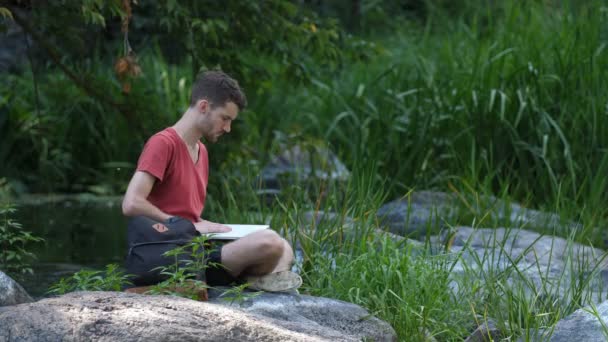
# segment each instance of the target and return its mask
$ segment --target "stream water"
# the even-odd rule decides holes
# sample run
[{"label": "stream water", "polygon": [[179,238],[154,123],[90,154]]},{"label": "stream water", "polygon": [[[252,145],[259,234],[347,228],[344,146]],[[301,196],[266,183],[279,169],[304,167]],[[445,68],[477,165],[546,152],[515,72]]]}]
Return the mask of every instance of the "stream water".
[{"label": "stream water", "polygon": [[126,220],[122,215],[120,207],[121,197],[106,198],[80,197],[76,196],[64,197],[58,197],[31,198],[19,204],[15,219],[23,225],[23,229],[31,232],[35,235],[44,238],[44,243],[31,244],[30,250],[38,257],[33,263],[34,275],[25,277],[21,284],[33,297],[38,298],[43,297],[50,286],[61,278],[69,276],[83,268],[104,269],[106,264],[113,263],[123,264],[126,248]]}]

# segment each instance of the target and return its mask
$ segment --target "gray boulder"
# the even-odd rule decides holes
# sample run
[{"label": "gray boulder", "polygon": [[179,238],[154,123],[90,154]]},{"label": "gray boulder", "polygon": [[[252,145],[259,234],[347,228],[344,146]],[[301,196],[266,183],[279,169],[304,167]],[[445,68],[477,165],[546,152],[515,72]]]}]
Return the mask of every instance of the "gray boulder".
[{"label": "gray boulder", "polygon": [[280,190],[287,184],[301,183],[313,179],[318,179],[326,181],[346,181],[350,177],[350,173],[344,164],[339,160],[335,154],[325,147],[312,145],[304,147],[304,146],[297,145],[270,159],[270,163],[263,168],[261,178],[261,185],[265,192],[271,191],[271,189]]},{"label": "gray boulder", "polygon": [[480,317],[481,320],[479,326],[474,330],[472,334],[467,337],[463,342],[484,342],[499,341],[504,337],[502,331],[499,329],[494,321],[490,319],[485,319],[484,317]]},{"label": "gray boulder", "polygon": [[379,208],[376,214],[379,220],[381,226],[388,228],[392,233],[405,236],[406,235],[417,237],[425,235],[427,231],[435,232],[444,227],[444,223],[452,221],[455,216],[457,203],[455,197],[445,193],[428,191],[412,192],[409,196],[385,204]]},{"label": "gray boulder", "polygon": [[[378,228],[367,229],[360,223],[358,223],[351,217],[334,212],[316,211],[306,211],[299,229],[305,232],[315,240],[318,240],[314,230],[320,226],[325,225],[331,228],[327,230],[327,234],[331,235],[335,239],[357,241],[362,238],[366,238],[365,234],[370,233],[377,242],[381,242],[385,238],[391,239],[395,242],[413,245],[419,248],[425,247],[423,242],[406,238],[402,235],[398,235],[386,230]],[[340,234],[335,234],[336,228],[340,228]],[[325,236],[321,239],[329,238]]]},{"label": "gray boulder", "polygon": [[0,46],[3,46],[0,50],[0,72],[10,72],[19,69],[27,60],[27,47],[28,45],[32,46],[33,44],[31,37],[25,35],[21,28],[11,20],[3,20],[6,30],[5,32],[0,32]]},{"label": "gray boulder", "polygon": [[563,222],[558,215],[525,208],[516,203],[504,201],[493,196],[482,196],[461,198],[453,194],[429,191],[414,192],[403,198],[385,204],[379,208],[377,214],[380,224],[388,228],[393,234],[406,235],[413,237],[425,236],[427,231],[435,232],[448,226],[454,226],[458,222],[466,221],[475,217],[484,217],[484,226],[489,227],[500,226],[504,227],[531,228],[543,228],[547,227],[564,230],[568,232],[574,229],[580,229],[582,225],[572,222]]},{"label": "gray boulder", "polygon": [[276,320],[280,326],[292,331],[296,331],[311,336],[333,336],[333,331],[338,332],[337,338],[342,339],[352,339],[356,340],[367,339],[375,341],[392,341],[396,339],[395,332],[389,324],[374,317],[370,316],[369,312],[357,305],[350,303],[332,299],[304,295],[272,293],[262,293],[241,303],[218,297],[216,291],[211,291],[209,302],[233,308],[237,308],[248,313],[264,316]]},{"label": "gray boulder", "polygon": [[32,297],[23,289],[23,287],[16,282],[11,278],[1,271],[0,272],[0,306],[9,306],[24,303],[28,303],[33,301]]},{"label": "gray boulder", "polygon": [[[303,234],[313,241],[323,241],[332,240],[336,243],[342,243],[346,241],[351,241],[355,243],[363,239],[371,238],[373,242],[378,248],[382,248],[384,239],[389,239],[403,247],[407,246],[412,247],[411,251],[415,253],[422,252],[425,248],[424,242],[407,238],[403,236],[394,234],[383,229],[375,228],[368,228],[363,224],[354,220],[348,216],[334,212],[316,211],[306,211],[299,220],[298,227],[299,232]],[[299,272],[304,260],[304,251],[299,240],[290,241],[294,247],[295,263],[291,271]],[[332,259],[331,254],[323,252]]]},{"label": "gray boulder", "polygon": [[595,308],[589,307],[578,310],[558,322],[555,326],[549,339],[544,336],[538,340],[557,342],[588,341],[608,341],[608,314],[608,301],[605,301]]},{"label": "gray boulder", "polygon": [[510,227],[531,228],[543,228],[547,227],[564,230],[565,232],[569,232],[575,229],[581,229],[582,225],[579,223],[567,221],[563,221],[557,214],[526,208],[516,203],[507,203],[504,201],[493,198],[495,202],[495,210],[490,213],[493,220],[510,223]]},{"label": "gray boulder", "polygon": [[[565,301],[573,294],[569,290],[572,286],[571,282],[585,279],[586,288],[582,292],[584,300],[599,299],[606,286],[602,276],[608,266],[604,251],[554,236],[544,236],[538,233],[516,228],[477,229],[469,227],[457,227],[454,233],[448,236],[451,241],[446,242],[446,236],[431,238],[434,243],[449,246],[450,252],[457,258],[451,273],[456,276],[472,272],[481,278],[485,274],[503,274],[511,284],[518,283],[531,293],[558,297]],[[550,289],[550,293],[542,292]]]},{"label": "gray boulder", "polygon": [[61,341],[93,340],[98,341],[319,341],[358,341],[362,340],[393,341],[397,338],[393,330],[387,323],[370,316],[368,312],[353,304],[328,299],[286,294],[265,294],[241,303],[237,301],[223,301],[217,297],[209,302],[200,302],[169,296],[153,296],[111,292],[75,292],[60,297],[44,299],[35,303],[18,305],[8,308],[0,308],[0,341],[38,341],[42,340]]}]

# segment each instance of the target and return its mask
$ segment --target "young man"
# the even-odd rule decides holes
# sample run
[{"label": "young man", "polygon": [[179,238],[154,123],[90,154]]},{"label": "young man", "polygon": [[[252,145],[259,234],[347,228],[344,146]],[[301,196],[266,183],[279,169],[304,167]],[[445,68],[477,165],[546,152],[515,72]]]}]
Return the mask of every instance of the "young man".
[{"label": "young man", "polygon": [[[204,208],[209,171],[207,149],[200,139],[215,143],[222,135],[230,132],[232,123],[246,104],[246,99],[237,82],[224,73],[217,71],[211,71],[200,74],[193,86],[189,108],[174,125],[152,136],[147,142],[139,159],[136,171],[129,184],[122,205],[123,215],[130,216],[142,215],[161,222],[171,220],[172,216],[190,219],[199,233],[215,233],[231,231],[228,226],[204,220],[200,217]],[[206,269],[206,280],[209,285],[228,285],[238,278],[249,282],[256,288],[269,291],[282,291],[297,288],[301,283],[301,277],[289,271],[293,260],[293,251],[289,244],[274,231],[264,230],[249,235],[222,246],[210,256],[210,262],[220,263],[223,267]]]}]

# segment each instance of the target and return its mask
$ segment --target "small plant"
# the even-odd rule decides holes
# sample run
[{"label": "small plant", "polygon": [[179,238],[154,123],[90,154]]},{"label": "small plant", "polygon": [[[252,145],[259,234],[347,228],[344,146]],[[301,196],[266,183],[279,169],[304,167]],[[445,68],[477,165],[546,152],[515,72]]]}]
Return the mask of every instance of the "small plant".
[{"label": "small plant", "polygon": [[60,281],[52,285],[47,293],[52,294],[61,295],[69,292],[78,291],[120,291],[123,285],[127,285],[131,284],[130,279],[130,275],[124,273],[117,264],[110,264],[106,266],[105,271],[93,270],[88,270],[84,269],[67,278],[61,278]]},{"label": "small plant", "polygon": [[145,293],[149,294],[170,295],[188,298],[194,300],[207,300],[207,292],[208,286],[204,281],[191,279],[182,268],[172,275],[172,277],[154,286]]},{"label": "small plant", "polygon": [[190,243],[171,250],[162,255],[174,257],[175,261],[172,265],[155,268],[168,277],[166,280],[152,287],[149,293],[154,294],[163,294],[179,296],[197,300],[202,299],[201,291],[205,291],[208,287],[204,281],[204,273],[207,267],[221,267],[221,265],[207,262],[209,251],[205,250],[208,245],[208,236],[200,236],[193,239]]},{"label": "small plant", "polygon": [[43,239],[33,235],[29,232],[22,229],[22,225],[11,218],[12,214],[16,211],[15,207],[9,203],[0,204],[0,244],[1,248],[0,253],[0,269],[8,273],[18,275],[33,274],[33,271],[28,261],[36,256],[25,248],[31,243],[44,241]]},{"label": "small plant", "polygon": [[[175,258],[175,262],[169,266],[156,268],[169,278],[153,287],[147,293],[154,294],[159,294],[179,296],[195,300],[207,300],[205,291],[209,288],[204,279],[205,270],[209,267],[224,267],[220,264],[208,262],[208,256],[210,252],[207,247],[209,246],[209,237],[205,236],[199,236],[187,244],[164,253],[165,256],[171,256]],[[257,292],[249,294],[245,294],[244,289],[250,285],[246,283],[241,285],[233,287],[223,292],[220,296],[229,301],[241,303],[248,299],[254,298],[261,293]]]},{"label": "small plant", "polygon": [[247,300],[252,299],[260,295],[262,292],[256,291],[258,292],[247,292],[243,291],[251,284],[247,283],[246,283],[233,287],[225,291],[219,296],[224,300],[228,301],[232,304],[236,302],[240,305]]}]

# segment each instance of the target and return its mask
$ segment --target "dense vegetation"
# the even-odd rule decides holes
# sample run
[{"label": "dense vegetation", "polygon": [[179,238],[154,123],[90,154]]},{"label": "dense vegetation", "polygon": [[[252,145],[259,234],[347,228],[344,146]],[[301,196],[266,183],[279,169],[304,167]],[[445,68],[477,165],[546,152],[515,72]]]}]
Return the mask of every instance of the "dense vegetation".
[{"label": "dense vegetation", "polygon": [[[358,302],[393,324],[402,338],[429,333],[444,341],[464,338],[474,313],[505,319],[510,324],[502,328],[510,335],[523,335],[532,328],[545,327],[577,308],[574,302],[554,310],[541,303],[523,300],[516,290],[506,291],[487,285],[485,303],[472,292],[455,299],[449,295],[447,274],[450,264],[439,257],[417,258],[415,253],[385,241],[381,248],[334,238],[340,229],[338,224],[320,227],[313,236],[292,229],[301,223],[303,212],[310,209],[332,210],[357,219],[362,234],[377,224],[372,213],[385,201],[405,195],[411,189],[435,189],[470,194],[488,194],[552,212],[583,225],[581,232],[552,232],[605,248],[603,228],[608,221],[606,184],[608,133],[608,8],[600,1],[407,1],[403,2],[339,1],[314,5],[277,0],[262,2],[164,1],[125,8],[120,2],[86,1],[58,1],[32,7],[27,13],[38,22],[27,62],[14,72],[4,74],[0,89],[0,178],[5,177],[13,196],[29,192],[89,192],[99,194],[120,194],[126,186],[143,143],[150,134],[178,119],[188,102],[190,80],[199,69],[221,68],[239,77],[251,104],[238,120],[231,135],[209,149],[213,170],[206,216],[218,221],[243,220],[261,215],[272,218],[273,226],[304,241],[307,292]],[[316,199],[324,184],[312,192],[294,191],[277,206],[267,208],[256,197],[250,182],[273,153],[293,144],[324,145],[336,152],[352,172],[352,179],[339,194],[330,194],[323,204]],[[121,74],[114,71],[117,59],[133,57],[130,48],[138,55]],[[9,2],[16,23],[23,27],[27,17]],[[128,22],[129,46],[123,37]],[[484,221],[480,216],[467,223]]]}]

